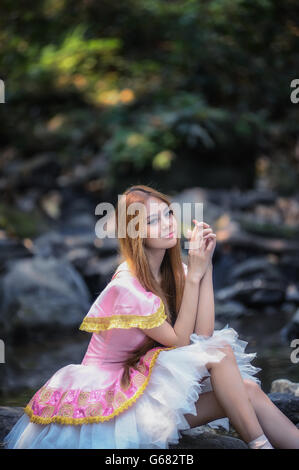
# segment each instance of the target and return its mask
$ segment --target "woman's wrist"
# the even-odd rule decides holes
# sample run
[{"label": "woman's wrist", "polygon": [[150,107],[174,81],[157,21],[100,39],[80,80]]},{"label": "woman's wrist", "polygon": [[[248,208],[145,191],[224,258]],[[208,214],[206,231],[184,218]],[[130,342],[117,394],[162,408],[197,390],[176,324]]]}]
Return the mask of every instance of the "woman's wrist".
[{"label": "woman's wrist", "polygon": [[202,279],[208,274],[212,274],[213,270],[213,266],[212,261],[207,267],[205,272],[203,276],[202,275]]},{"label": "woman's wrist", "polygon": [[197,284],[200,283],[201,279],[203,278],[203,274],[198,272],[198,271],[194,273],[190,270],[189,269],[186,276],[186,280],[193,284]]}]

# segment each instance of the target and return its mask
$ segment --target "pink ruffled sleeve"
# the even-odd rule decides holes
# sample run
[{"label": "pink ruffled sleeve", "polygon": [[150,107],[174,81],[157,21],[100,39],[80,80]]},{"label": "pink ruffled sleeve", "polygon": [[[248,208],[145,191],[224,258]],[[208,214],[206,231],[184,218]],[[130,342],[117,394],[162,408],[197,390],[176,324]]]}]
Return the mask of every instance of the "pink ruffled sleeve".
[{"label": "pink ruffled sleeve", "polygon": [[112,279],[92,304],[79,329],[93,333],[97,333],[104,330],[108,330],[114,328],[153,328],[159,326],[165,321],[167,317],[165,313],[164,305],[160,297],[144,289],[136,278],[132,277]]}]

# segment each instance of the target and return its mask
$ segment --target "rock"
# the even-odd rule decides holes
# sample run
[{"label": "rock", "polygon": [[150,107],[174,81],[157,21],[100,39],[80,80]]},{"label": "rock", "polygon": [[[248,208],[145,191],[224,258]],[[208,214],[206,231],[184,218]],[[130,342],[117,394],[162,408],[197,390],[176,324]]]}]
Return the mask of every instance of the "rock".
[{"label": "rock", "polygon": [[101,184],[100,188],[104,187],[104,178],[108,168],[109,163],[102,153],[101,154],[95,155],[89,161],[79,164],[78,162],[73,168],[69,168],[68,172],[58,177],[57,180],[58,184],[62,187],[75,186],[80,186],[85,183],[89,184],[91,179],[97,179],[101,178]]},{"label": "rock", "polygon": [[277,197],[277,193],[271,190],[266,189],[262,189],[256,190],[256,189],[245,191],[241,191],[237,188],[236,188],[229,192],[230,201],[230,205],[233,210],[247,210],[253,208],[258,204],[264,204],[266,205],[275,203]]},{"label": "rock", "polygon": [[245,250],[251,250],[258,251],[262,253],[267,253],[284,254],[282,253],[295,254],[295,256],[299,249],[299,242],[291,240],[280,238],[271,239],[264,236],[260,236],[239,231],[241,232],[232,233],[228,238],[221,241],[221,245],[227,245],[233,250],[239,248]]},{"label": "rock", "polygon": [[95,245],[99,250],[100,254],[104,256],[114,256],[119,248],[119,242],[117,238],[118,237],[111,237],[106,236],[105,238],[101,238],[97,237],[95,241]]},{"label": "rock", "polygon": [[215,302],[215,314],[217,318],[223,319],[227,319],[238,318],[246,315],[250,315],[253,313],[248,309],[241,303],[240,302],[231,300],[232,301],[224,302]]},{"label": "rock", "polygon": [[214,434],[207,432],[205,432],[197,436],[190,434],[184,434],[180,440],[178,444],[169,446],[170,448],[175,449],[248,449],[247,444],[243,441],[239,439],[233,437],[227,436],[223,436],[219,434]]},{"label": "rock", "polygon": [[292,284],[291,284],[287,287],[286,294],[286,301],[288,302],[292,302],[298,304],[299,304],[299,290],[296,285]]},{"label": "rock", "polygon": [[280,281],[282,277],[279,271],[275,265],[269,261],[267,257],[252,257],[242,262],[240,262],[236,265],[228,272],[229,278],[231,281],[242,280],[240,279],[248,280],[256,278],[258,276],[269,281]]},{"label": "rock", "polygon": [[282,412],[284,414],[295,424],[299,423],[299,396],[296,396],[292,393],[282,393],[276,392],[267,394],[271,400]]},{"label": "rock", "polygon": [[[194,187],[189,189],[184,190],[172,197],[172,202],[175,210],[177,204],[180,208],[177,215],[178,219],[180,222],[182,248],[187,250],[187,240],[183,240],[187,233],[187,228],[193,228],[194,225],[191,219],[203,220],[207,223],[214,229],[216,222],[223,214],[223,210],[219,204],[219,198],[215,204],[209,200],[210,191],[201,187]],[[224,192],[222,197],[225,197]]]},{"label": "rock", "polygon": [[25,259],[10,263],[8,272],[3,276],[1,285],[0,306],[1,315],[0,322],[0,328],[8,335],[16,328],[27,330],[56,326],[71,327],[79,324],[82,320],[82,313],[89,310],[91,302],[90,294],[81,276],[68,261],[51,258],[43,258],[35,257],[31,259]]},{"label": "rock", "polygon": [[[87,247],[80,247],[69,250],[69,251],[66,256],[67,260],[81,273],[84,272],[85,275],[85,270],[87,265],[90,261],[91,256],[90,251]],[[97,262],[98,264],[102,265],[103,263],[98,261],[100,260],[95,256],[94,258]]]},{"label": "rock", "polygon": [[215,293],[215,299],[220,302],[231,300],[238,301],[250,306],[258,306],[270,304],[282,303],[285,297],[285,292],[283,287],[280,282],[272,282],[261,279],[253,279],[255,280],[243,281],[239,281],[233,285],[221,289]]},{"label": "rock", "polygon": [[33,245],[34,254],[39,257],[47,258],[48,257],[56,257],[54,258],[66,257],[69,251],[79,248],[85,248],[89,250],[94,249],[94,235],[91,230],[81,229],[73,232],[69,234],[56,231],[49,231],[36,238],[35,239]]},{"label": "rock", "polygon": [[114,256],[110,256],[106,258],[102,259],[95,257],[91,258],[87,263],[84,269],[84,275],[85,277],[97,275],[104,279],[107,279],[107,282],[109,282],[111,278],[119,263],[119,257],[117,254]]},{"label": "rock", "polygon": [[0,406],[0,447],[3,442],[5,436],[6,436],[13,426],[21,416],[23,413],[23,408],[21,407],[8,407]]},{"label": "rock", "polygon": [[[91,219],[86,229],[83,225],[74,229],[74,225],[64,227],[60,232],[56,231],[50,231],[42,235],[34,240],[33,248],[35,255],[43,258],[52,257],[64,259],[70,263],[83,276],[91,291],[95,285],[97,291],[103,289],[110,280],[118,264],[118,260],[119,256],[116,252],[116,245],[114,240],[110,245],[108,239],[98,239],[90,228],[95,225],[95,220]],[[114,255],[108,255],[114,252]]]},{"label": "rock", "polygon": [[[228,282],[227,276],[230,271],[238,264],[238,260],[234,257],[232,253],[223,251],[217,262],[217,269],[214,270],[213,274],[214,288],[215,292],[216,292],[223,288],[231,286],[231,282],[232,281]],[[214,257],[216,255],[217,245],[216,246]]]},{"label": "rock", "polygon": [[27,256],[31,258],[32,254],[31,252],[24,244],[17,240],[6,238],[0,238],[0,266],[4,266],[5,264],[13,259],[23,258],[27,257]]},{"label": "rock", "polygon": [[56,372],[60,369],[70,364],[80,364],[86,351],[90,337],[90,333],[79,331],[78,327],[68,335],[64,334],[62,339],[58,334],[54,339],[51,333],[51,342],[50,344],[44,336],[37,339],[35,334],[34,339],[29,346],[27,341],[23,347],[19,348],[14,345],[9,345],[5,344],[5,360],[6,364],[2,366],[0,377],[0,385],[1,397],[6,400],[11,396],[17,395],[22,396],[22,405],[26,405],[36,391]]},{"label": "rock", "polygon": [[291,253],[283,253],[280,257],[280,261],[279,263],[280,269],[284,276],[289,280],[297,284],[299,275],[299,254],[298,252],[295,252]]},{"label": "rock", "polygon": [[289,323],[283,327],[280,331],[280,335],[283,341],[291,341],[294,339],[299,338],[299,308],[298,308]]},{"label": "rock", "polygon": [[60,167],[59,160],[54,152],[43,152],[35,155],[29,159],[19,158],[15,158],[5,166],[3,169],[5,177],[6,187],[13,188],[21,187],[23,191],[34,188],[35,190],[39,188],[52,190],[55,181],[59,174],[61,169]]},{"label": "rock", "polygon": [[285,302],[280,306],[280,310],[283,314],[284,313],[289,317],[294,315],[296,311],[296,304],[292,302]]},{"label": "rock", "polygon": [[283,379],[277,379],[272,382],[271,386],[270,393],[290,393],[294,395],[295,396],[299,397],[299,383],[295,383],[290,381],[291,380]]}]

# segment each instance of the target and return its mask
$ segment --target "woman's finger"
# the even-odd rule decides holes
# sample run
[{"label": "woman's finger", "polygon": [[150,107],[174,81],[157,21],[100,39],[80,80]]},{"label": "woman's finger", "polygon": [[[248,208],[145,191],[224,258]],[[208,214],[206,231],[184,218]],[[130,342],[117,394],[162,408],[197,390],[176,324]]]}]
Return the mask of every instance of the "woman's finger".
[{"label": "woman's finger", "polygon": [[199,227],[196,223],[195,226],[192,231],[191,236],[190,243],[189,245],[191,249],[199,249],[200,236],[199,233]]},{"label": "woman's finger", "polygon": [[203,221],[199,221],[196,219],[191,220],[196,224],[199,225],[204,225],[206,227],[210,227],[210,225]]},{"label": "woman's finger", "polygon": [[193,223],[198,227],[198,231],[199,235],[202,235],[203,231],[208,228],[209,228],[209,225],[206,223],[202,221],[200,222],[195,219],[193,219]]},{"label": "woman's finger", "polygon": [[207,245],[206,250],[210,252],[211,251],[212,251],[214,243],[214,242],[213,238],[212,240],[209,240]]}]

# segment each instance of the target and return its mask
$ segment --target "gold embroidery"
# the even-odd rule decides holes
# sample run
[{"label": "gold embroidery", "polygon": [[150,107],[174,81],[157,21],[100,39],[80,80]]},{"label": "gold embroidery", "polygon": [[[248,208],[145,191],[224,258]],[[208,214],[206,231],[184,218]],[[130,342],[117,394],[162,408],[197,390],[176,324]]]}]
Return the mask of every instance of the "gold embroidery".
[{"label": "gold embroidery", "polygon": [[55,407],[53,406],[47,406],[42,410],[41,415],[42,417],[46,417],[47,418],[52,416],[53,412]]},{"label": "gold embroidery", "polygon": [[146,378],[144,375],[138,372],[138,373],[133,376],[132,380],[135,386],[138,387],[140,386],[145,382]]},{"label": "gold embroidery", "polygon": [[102,405],[99,403],[95,404],[92,404],[87,407],[86,412],[86,416],[91,417],[95,417],[101,413],[102,411]]},{"label": "gold embroidery", "polygon": [[104,416],[91,416],[84,418],[74,418],[62,416],[54,416],[49,418],[45,418],[34,414],[34,413],[28,404],[23,411],[30,417],[30,421],[39,424],[48,424],[54,422],[61,424],[74,425],[80,425],[90,423],[103,422],[111,419],[130,407],[143,393],[150,379],[152,369],[160,352],[173,349],[177,347],[169,347],[167,348],[161,348],[154,351],[153,357],[149,367],[149,373],[145,380],[141,386],[132,397],[127,400],[118,408],[113,411],[110,415]]},{"label": "gold embroidery", "polygon": [[142,374],[146,373],[147,369],[145,365],[146,364],[140,363],[136,366],[136,369]]},{"label": "gold embroidery", "polygon": [[85,404],[87,403],[90,393],[91,392],[83,392],[81,391],[78,398],[78,405],[81,406],[87,405]]},{"label": "gold embroidery", "polygon": [[68,393],[68,391],[67,391],[63,392],[63,393],[60,399],[60,404],[62,404],[65,398]]},{"label": "gold embroidery", "polygon": [[60,416],[71,417],[73,414],[74,410],[72,405],[70,404],[63,404],[59,410],[59,414]]},{"label": "gold embroidery", "polygon": [[148,361],[151,360],[155,353],[155,351],[154,350],[150,350],[144,355],[143,359],[144,361]]},{"label": "gold embroidery", "polygon": [[113,402],[114,396],[114,391],[112,390],[108,390],[105,395],[106,400],[109,405],[111,406]]},{"label": "gold embroidery", "polygon": [[48,388],[43,388],[40,394],[39,401],[44,403],[48,401],[50,398],[53,392]]},{"label": "gold embroidery", "polygon": [[156,312],[152,314],[147,316],[137,315],[115,315],[104,317],[85,317],[79,328],[81,330],[92,332],[98,332],[104,330],[108,330],[114,328],[122,328],[126,329],[134,327],[141,328],[153,328],[161,325],[167,317],[165,313],[165,307],[161,299],[160,305]]},{"label": "gold embroidery", "polygon": [[113,403],[113,407],[116,408],[122,405],[127,400],[127,396],[123,393],[120,391],[118,391],[115,396],[114,402]]}]

